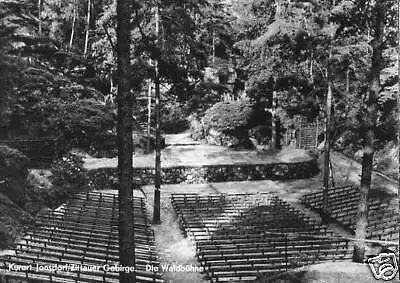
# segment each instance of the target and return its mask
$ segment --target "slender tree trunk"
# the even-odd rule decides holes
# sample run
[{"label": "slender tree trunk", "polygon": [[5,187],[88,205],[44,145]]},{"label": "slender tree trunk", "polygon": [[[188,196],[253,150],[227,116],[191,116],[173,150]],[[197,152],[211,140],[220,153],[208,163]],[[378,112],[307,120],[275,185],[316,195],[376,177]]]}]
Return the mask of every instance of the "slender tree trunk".
[{"label": "slender tree trunk", "polygon": [[302,136],[301,138],[302,126],[302,118],[300,117],[299,127],[298,134],[298,143],[296,144],[296,148],[301,149],[301,142]]},{"label": "slender tree trunk", "polygon": [[[117,52],[118,72],[117,76],[118,84],[118,125],[117,129],[118,133],[118,169],[119,191],[119,249],[120,265],[133,267],[135,264],[135,254],[133,226],[133,172],[132,168],[133,158],[133,142],[132,138],[133,110],[133,97],[130,91],[130,73],[131,69],[130,60],[130,31],[131,1],[119,0],[117,2]],[[120,272],[120,283],[135,282],[135,276],[134,272]]]},{"label": "slender tree trunk", "polygon": [[152,87],[151,80],[149,80],[148,85],[148,103],[147,127],[147,153],[150,153],[150,149],[151,123],[151,105]]},{"label": "slender tree trunk", "polygon": [[[398,52],[397,56],[398,62],[398,87],[397,106],[398,128],[397,137],[398,147],[400,151],[400,102],[400,2],[398,2]],[[400,196],[400,167],[399,165],[398,179],[398,196]],[[400,165],[400,153],[399,155],[399,163]],[[400,197],[399,199],[399,208],[400,206]],[[399,216],[399,223],[400,221],[400,214]],[[399,259],[399,254],[398,256],[398,261]],[[399,239],[399,243],[400,245],[400,241]]]},{"label": "slender tree trunk", "polygon": [[215,67],[215,54],[216,56],[215,51],[215,34],[213,30],[212,37],[212,64],[214,69]]},{"label": "slender tree trunk", "polygon": [[272,150],[276,150],[277,148],[277,139],[276,120],[276,93],[274,90],[272,93],[272,99],[271,118],[271,148]]},{"label": "slender tree trunk", "polygon": [[73,43],[75,31],[76,17],[76,0],[73,3],[74,7],[73,8],[73,20],[71,30],[71,32],[69,44],[69,49],[71,52]]},{"label": "slender tree trunk", "polygon": [[375,6],[375,33],[372,45],[373,49],[371,71],[370,85],[366,112],[368,113],[364,123],[363,140],[364,144],[362,166],[360,192],[360,199],[358,207],[356,229],[356,240],[353,253],[353,261],[358,262],[363,262],[364,260],[366,247],[365,241],[366,235],[366,230],[368,222],[368,196],[371,185],[371,180],[373,165],[374,148],[376,121],[377,119],[377,102],[380,86],[380,73],[382,61],[382,54],[385,19],[385,0],[377,0]]},{"label": "slender tree trunk", "polygon": [[38,30],[39,36],[42,36],[42,23],[41,16],[42,4],[42,0],[38,0],[38,22],[39,20],[38,25]]},{"label": "slender tree trunk", "polygon": [[88,0],[87,14],[86,25],[85,46],[84,44],[84,56],[86,56],[87,55],[88,47],[89,36],[90,26],[91,7],[91,0]]},{"label": "slender tree trunk", "polygon": [[314,83],[313,72],[313,50],[311,50],[310,62],[309,73],[312,85]]},{"label": "slender tree trunk", "polygon": [[110,74],[110,94],[114,93],[113,92],[114,84],[112,76],[112,74]]},{"label": "slender tree trunk", "polygon": [[[156,153],[155,158],[155,187],[154,204],[153,223],[158,224],[161,222],[160,217],[160,197],[161,175],[161,147],[160,116],[160,87],[159,66],[159,62],[158,57],[155,63],[155,109],[156,131],[156,140],[155,149]],[[155,13],[156,25],[156,30],[157,42],[159,42],[159,17],[158,4],[157,4]]]},{"label": "slender tree trunk", "polygon": [[327,71],[328,87],[326,101],[326,120],[325,133],[324,156],[323,179],[323,211],[322,216],[323,220],[326,220],[329,213],[329,187],[330,165],[329,167],[330,159],[330,155],[331,133],[331,121],[332,99],[332,87],[331,68],[332,48],[332,42],[333,36],[331,36],[331,40],[329,54]]}]

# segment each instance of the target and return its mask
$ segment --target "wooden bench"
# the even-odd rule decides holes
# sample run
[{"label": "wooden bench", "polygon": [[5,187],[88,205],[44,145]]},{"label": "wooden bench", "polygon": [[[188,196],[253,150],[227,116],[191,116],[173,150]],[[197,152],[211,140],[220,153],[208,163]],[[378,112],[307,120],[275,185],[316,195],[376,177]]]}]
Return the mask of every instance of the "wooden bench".
[{"label": "wooden bench", "polygon": [[[65,204],[65,207],[40,216],[36,220],[35,227],[27,232],[25,237],[19,241],[15,250],[15,255],[0,258],[2,274],[7,263],[22,263],[55,264],[105,265],[103,264],[118,265],[119,259],[118,214],[118,197],[112,194],[92,193],[77,194],[74,199]],[[136,282],[163,282],[160,272],[146,272],[146,265],[159,266],[161,262],[157,261],[157,251],[155,247],[154,234],[148,222],[143,199],[134,198],[134,206],[135,216],[134,220],[135,260],[135,272]],[[74,272],[28,271],[26,272],[15,272],[11,274],[6,272],[5,276],[6,280],[19,279],[25,279],[52,282],[119,282],[119,273],[92,271]]]},{"label": "wooden bench", "polygon": [[325,226],[298,211],[286,202],[280,199],[274,194],[265,196],[258,201],[254,201],[260,194],[246,195],[218,195],[202,196],[174,194],[171,198],[172,204],[178,216],[179,225],[186,236],[192,240],[196,248],[196,254],[200,263],[205,269],[211,282],[219,282],[225,280],[232,280],[236,281],[254,279],[263,272],[279,272],[288,268],[321,260],[331,260],[348,258],[349,250],[348,241],[337,236]]}]

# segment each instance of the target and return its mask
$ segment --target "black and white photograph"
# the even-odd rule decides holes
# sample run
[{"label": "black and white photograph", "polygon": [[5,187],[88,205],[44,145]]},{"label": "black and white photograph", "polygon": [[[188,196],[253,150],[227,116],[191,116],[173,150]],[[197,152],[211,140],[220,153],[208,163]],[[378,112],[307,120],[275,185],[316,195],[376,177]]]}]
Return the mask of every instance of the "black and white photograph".
[{"label": "black and white photograph", "polygon": [[243,283],[359,283],[400,282],[399,262],[400,114],[400,0],[0,0],[0,283]]}]

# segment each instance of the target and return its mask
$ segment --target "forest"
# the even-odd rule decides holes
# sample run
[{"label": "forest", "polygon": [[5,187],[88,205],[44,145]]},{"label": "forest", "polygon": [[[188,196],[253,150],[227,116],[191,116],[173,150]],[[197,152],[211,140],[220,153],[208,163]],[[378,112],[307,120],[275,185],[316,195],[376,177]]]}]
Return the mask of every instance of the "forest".
[{"label": "forest", "polygon": [[[162,135],[188,131],[193,139],[237,149],[274,149],[289,145],[284,140],[296,126],[298,120],[321,125],[317,134],[315,151],[322,151],[325,139],[329,141],[330,150],[339,152],[396,180],[399,166],[398,127],[399,66],[398,59],[398,10],[396,1],[342,0],[315,1],[311,0],[154,0],[132,1],[125,12],[127,27],[125,49],[121,48],[117,28],[119,18],[116,0],[0,0],[0,141],[27,140],[56,140],[61,156],[75,147],[95,157],[117,157],[119,124],[122,120],[121,113],[128,115],[126,129],[133,128],[133,151],[144,155],[165,143],[156,136],[159,129]],[[61,188],[66,186],[62,182],[86,182],[79,174],[82,162],[71,157],[53,165]],[[0,161],[10,167],[9,160],[25,160],[10,147],[0,146]],[[122,105],[132,106],[133,116],[117,108]],[[120,51],[130,55],[127,63],[119,60]],[[12,176],[0,168],[0,180]],[[119,64],[125,66],[125,76],[121,77]],[[368,173],[363,172],[364,182],[368,183]],[[46,194],[40,198],[54,199]],[[61,172],[61,167],[70,171]],[[36,199],[30,194],[27,199]],[[17,199],[17,193],[10,199]]]},{"label": "forest", "polygon": [[[371,42],[374,36],[373,4],[366,1],[328,1],[318,4],[311,1],[164,1],[160,4],[160,28],[156,35],[155,4],[151,1],[146,1],[134,8],[131,21],[131,91],[135,101],[134,120],[145,129],[148,117],[148,93],[152,91],[155,63],[159,65],[162,101],[161,125],[163,132],[182,131],[192,126],[193,135],[202,138],[210,126],[239,137],[247,136],[247,130],[256,127],[257,136],[271,136],[270,130],[257,127],[271,124],[271,116],[264,108],[271,109],[273,102],[283,129],[289,128],[295,115],[300,115],[324,125],[328,80],[332,87],[332,142],[336,149],[352,156],[360,156],[364,125],[372,49]],[[62,147],[69,148],[76,146],[94,150],[103,140],[112,139],[116,112],[116,1],[48,1],[2,1],[1,50],[1,79],[3,87],[1,93],[1,135],[3,139],[25,138],[30,139],[53,137],[62,140]],[[376,136],[376,148],[379,152],[376,166],[386,169],[388,161],[384,158],[393,154],[396,141],[396,97],[397,93],[396,10],[391,1],[387,1],[380,77],[381,85],[377,99]],[[215,104],[228,112],[217,118],[213,118],[213,108]],[[248,146],[245,139],[240,139],[235,142],[239,146]],[[152,109],[151,123],[154,128],[154,109]],[[319,142],[325,137],[322,132]]]}]

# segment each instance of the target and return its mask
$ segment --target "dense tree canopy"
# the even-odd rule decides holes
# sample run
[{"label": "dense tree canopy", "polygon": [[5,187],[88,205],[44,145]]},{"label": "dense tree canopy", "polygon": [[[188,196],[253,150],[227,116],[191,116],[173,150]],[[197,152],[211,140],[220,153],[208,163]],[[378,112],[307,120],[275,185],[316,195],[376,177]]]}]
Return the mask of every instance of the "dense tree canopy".
[{"label": "dense tree canopy", "polygon": [[[158,44],[155,31],[155,0],[146,0],[134,5],[131,17],[131,88],[138,100],[134,115],[142,122],[146,121],[147,107],[146,92],[154,74],[154,61],[159,61],[162,88],[162,100],[165,105],[166,126],[175,122],[185,125],[184,121],[175,119],[195,112],[202,113],[214,104],[230,97],[237,98],[237,89],[243,83],[246,95],[259,104],[259,108],[271,108],[273,91],[283,120],[289,120],[292,115],[301,114],[320,121],[324,119],[328,64],[332,73],[334,137],[340,150],[356,151],[361,145],[357,133],[363,130],[361,122],[365,116],[364,104],[368,87],[371,58],[371,40],[375,34],[373,22],[374,10],[370,1],[293,1],[269,0],[233,1],[211,0],[185,1],[159,1],[160,21],[160,36]],[[104,123],[100,123],[105,132],[114,130],[109,120],[115,110],[113,102],[116,92],[116,0],[91,1],[61,0],[1,1],[0,68],[5,71],[0,73],[0,113],[3,138],[22,136],[38,137],[56,133],[52,130],[62,121],[72,121],[74,133],[87,131],[92,121],[106,117]],[[378,147],[383,147],[387,142],[395,140],[395,100],[398,94],[396,64],[396,13],[394,1],[386,1],[384,59],[378,103],[378,122],[377,127]],[[71,130],[61,125],[57,135],[68,136]],[[60,110],[70,104],[78,106],[66,111]],[[210,72],[217,79],[205,79]],[[173,113],[177,105],[181,107],[179,113]],[[333,54],[329,60],[329,49]],[[96,108],[95,114],[89,108]]]}]

